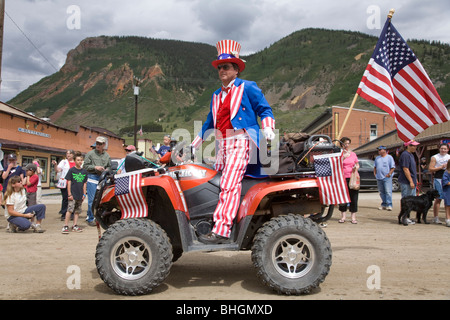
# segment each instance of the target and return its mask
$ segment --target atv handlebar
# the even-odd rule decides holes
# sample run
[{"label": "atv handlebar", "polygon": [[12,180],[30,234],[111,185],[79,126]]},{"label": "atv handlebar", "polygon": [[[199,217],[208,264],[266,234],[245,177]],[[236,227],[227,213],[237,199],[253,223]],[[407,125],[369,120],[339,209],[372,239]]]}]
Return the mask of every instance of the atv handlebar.
[{"label": "atv handlebar", "polygon": [[192,144],[188,147],[190,147],[190,159],[193,163],[195,160],[195,148]]},{"label": "atv handlebar", "polygon": [[109,168],[105,170],[101,173],[99,180],[99,182],[104,180],[106,176],[107,175],[113,172],[114,171],[110,168]]}]

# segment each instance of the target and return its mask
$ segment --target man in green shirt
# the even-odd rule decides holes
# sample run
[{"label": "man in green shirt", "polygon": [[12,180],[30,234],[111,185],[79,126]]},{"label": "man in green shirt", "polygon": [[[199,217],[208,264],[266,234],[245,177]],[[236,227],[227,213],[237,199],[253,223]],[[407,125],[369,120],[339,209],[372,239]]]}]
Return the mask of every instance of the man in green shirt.
[{"label": "man in green shirt", "polygon": [[92,150],[86,154],[84,162],[83,167],[88,173],[87,189],[88,203],[87,218],[86,220],[89,226],[96,226],[92,209],[92,205],[95,195],[96,189],[101,173],[107,169],[111,167],[110,157],[108,153],[104,150],[106,145],[106,138],[101,136],[96,138],[96,147]]}]

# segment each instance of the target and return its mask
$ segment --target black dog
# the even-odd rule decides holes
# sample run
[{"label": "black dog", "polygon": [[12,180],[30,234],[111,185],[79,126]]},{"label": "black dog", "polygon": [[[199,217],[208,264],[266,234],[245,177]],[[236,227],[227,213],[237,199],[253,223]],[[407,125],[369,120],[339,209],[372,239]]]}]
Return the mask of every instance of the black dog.
[{"label": "black dog", "polygon": [[407,219],[409,216],[411,211],[416,211],[417,215],[416,216],[418,223],[421,223],[421,215],[425,224],[429,224],[426,219],[429,210],[433,204],[434,199],[439,197],[440,195],[437,190],[433,189],[428,191],[424,194],[420,196],[408,196],[401,199],[401,211],[398,217],[399,224],[407,225]]}]

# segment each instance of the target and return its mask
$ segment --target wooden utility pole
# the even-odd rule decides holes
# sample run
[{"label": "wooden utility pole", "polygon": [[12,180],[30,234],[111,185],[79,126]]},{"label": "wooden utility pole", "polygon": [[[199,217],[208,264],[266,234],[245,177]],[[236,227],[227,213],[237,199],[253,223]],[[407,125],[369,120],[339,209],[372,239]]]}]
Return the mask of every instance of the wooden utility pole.
[{"label": "wooden utility pole", "polygon": [[0,89],[1,91],[2,77],[2,67],[1,69],[2,64],[2,60],[3,44],[4,25],[5,5],[5,0],[0,0]]}]

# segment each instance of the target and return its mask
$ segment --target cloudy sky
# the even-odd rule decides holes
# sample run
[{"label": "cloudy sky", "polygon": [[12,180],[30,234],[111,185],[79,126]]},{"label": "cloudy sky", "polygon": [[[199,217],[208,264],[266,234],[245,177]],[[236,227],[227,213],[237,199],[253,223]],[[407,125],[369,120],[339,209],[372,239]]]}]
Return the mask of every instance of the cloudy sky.
[{"label": "cloudy sky", "polygon": [[4,26],[3,54],[0,95],[0,101],[7,101],[40,79],[57,71],[64,64],[67,53],[87,37],[103,35],[132,35],[156,38],[172,39],[205,43],[213,45],[220,39],[233,39],[241,42],[243,55],[259,51],[291,33],[308,27],[357,31],[378,36],[391,8],[395,8],[396,12],[392,21],[405,39],[416,39],[437,40],[450,44],[450,0],[442,0],[288,0],[134,0],[4,0],[6,4]]}]

